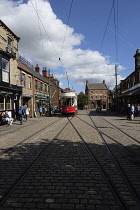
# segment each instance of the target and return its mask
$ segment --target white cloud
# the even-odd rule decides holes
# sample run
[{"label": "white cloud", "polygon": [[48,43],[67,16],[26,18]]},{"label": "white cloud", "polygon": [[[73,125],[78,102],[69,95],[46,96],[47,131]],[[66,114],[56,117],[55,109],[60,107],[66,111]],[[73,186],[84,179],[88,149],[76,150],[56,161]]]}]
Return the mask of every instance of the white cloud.
[{"label": "white cloud", "polygon": [[[84,40],[84,36],[75,32],[73,28],[67,27],[67,32],[66,37],[63,48],[62,47],[64,37],[66,29],[66,25],[54,14],[50,4],[48,1],[40,0],[35,1],[33,0],[26,3],[22,1],[15,2],[7,0],[1,0],[0,9],[0,18],[15,34],[21,38],[19,42],[19,53],[28,60],[35,65],[38,63],[41,67],[45,66],[51,69],[57,69],[57,67],[62,66],[68,73],[70,80],[74,82],[78,85],[83,85],[80,87],[85,87],[85,81],[88,80],[91,82],[102,82],[103,78],[111,89],[114,87],[115,83],[114,72],[115,74],[114,64],[109,63],[109,57],[105,57],[101,55],[98,51],[93,51],[89,49],[85,50],[80,49],[81,45]],[[54,75],[60,78],[65,77],[65,72]],[[38,11],[39,17],[42,21],[40,22],[35,11]],[[123,78],[119,75],[118,81]],[[123,67],[119,66],[119,70],[123,69]],[[59,57],[62,59],[59,61]]]}]

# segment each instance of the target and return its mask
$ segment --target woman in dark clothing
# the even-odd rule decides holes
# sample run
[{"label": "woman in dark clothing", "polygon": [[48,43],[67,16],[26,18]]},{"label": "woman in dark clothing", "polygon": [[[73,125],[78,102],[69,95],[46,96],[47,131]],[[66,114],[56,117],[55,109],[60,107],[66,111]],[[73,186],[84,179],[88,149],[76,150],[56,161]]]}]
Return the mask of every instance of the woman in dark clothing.
[{"label": "woman in dark clothing", "polygon": [[130,103],[129,105],[128,103],[127,112],[127,120],[130,120],[131,118],[131,113],[132,115],[131,108]]}]

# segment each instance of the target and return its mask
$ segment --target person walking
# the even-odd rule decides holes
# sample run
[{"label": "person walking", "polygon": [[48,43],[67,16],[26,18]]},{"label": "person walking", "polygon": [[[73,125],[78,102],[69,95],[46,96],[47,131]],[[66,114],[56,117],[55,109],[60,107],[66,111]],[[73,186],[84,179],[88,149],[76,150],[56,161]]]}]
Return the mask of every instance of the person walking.
[{"label": "person walking", "polygon": [[42,107],[40,107],[39,110],[40,116],[42,116]]},{"label": "person walking", "polygon": [[128,104],[127,109],[127,120],[130,120],[131,118],[131,109],[130,104]]},{"label": "person walking", "polygon": [[135,119],[134,118],[134,114],[135,110],[134,104],[132,104],[131,109],[131,120]]},{"label": "person walking", "polygon": [[28,119],[30,108],[28,106],[25,111],[26,119],[26,121],[27,123]]},{"label": "person walking", "polygon": [[23,121],[24,109],[23,110],[22,106],[20,106],[19,110],[18,114],[19,112],[19,117],[20,125],[22,125]]}]

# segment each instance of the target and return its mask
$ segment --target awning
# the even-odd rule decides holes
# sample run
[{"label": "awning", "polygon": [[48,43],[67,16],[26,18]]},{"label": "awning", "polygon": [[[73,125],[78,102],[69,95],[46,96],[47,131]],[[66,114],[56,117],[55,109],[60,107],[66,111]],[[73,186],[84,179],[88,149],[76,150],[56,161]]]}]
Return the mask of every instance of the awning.
[{"label": "awning", "polygon": [[127,92],[122,94],[119,96],[120,98],[128,96],[140,95],[140,88],[137,88],[137,89],[130,91]]},{"label": "awning", "polygon": [[128,94],[128,96],[135,95],[140,95],[140,88],[133,90]]}]

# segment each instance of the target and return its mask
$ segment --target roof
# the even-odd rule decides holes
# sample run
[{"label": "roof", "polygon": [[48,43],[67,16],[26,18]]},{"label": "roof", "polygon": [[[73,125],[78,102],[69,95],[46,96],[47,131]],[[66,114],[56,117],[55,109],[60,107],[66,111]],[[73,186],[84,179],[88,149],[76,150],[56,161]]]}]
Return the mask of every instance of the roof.
[{"label": "roof", "polygon": [[106,84],[104,83],[88,83],[87,86],[88,89],[91,90],[107,90]]},{"label": "roof", "polygon": [[40,74],[25,64],[18,60],[18,67],[22,69],[35,77],[40,80],[46,83],[48,83],[46,79]]},{"label": "roof", "polygon": [[13,33],[0,19],[0,25],[1,25],[9,31],[17,40],[18,41],[21,39]]}]

